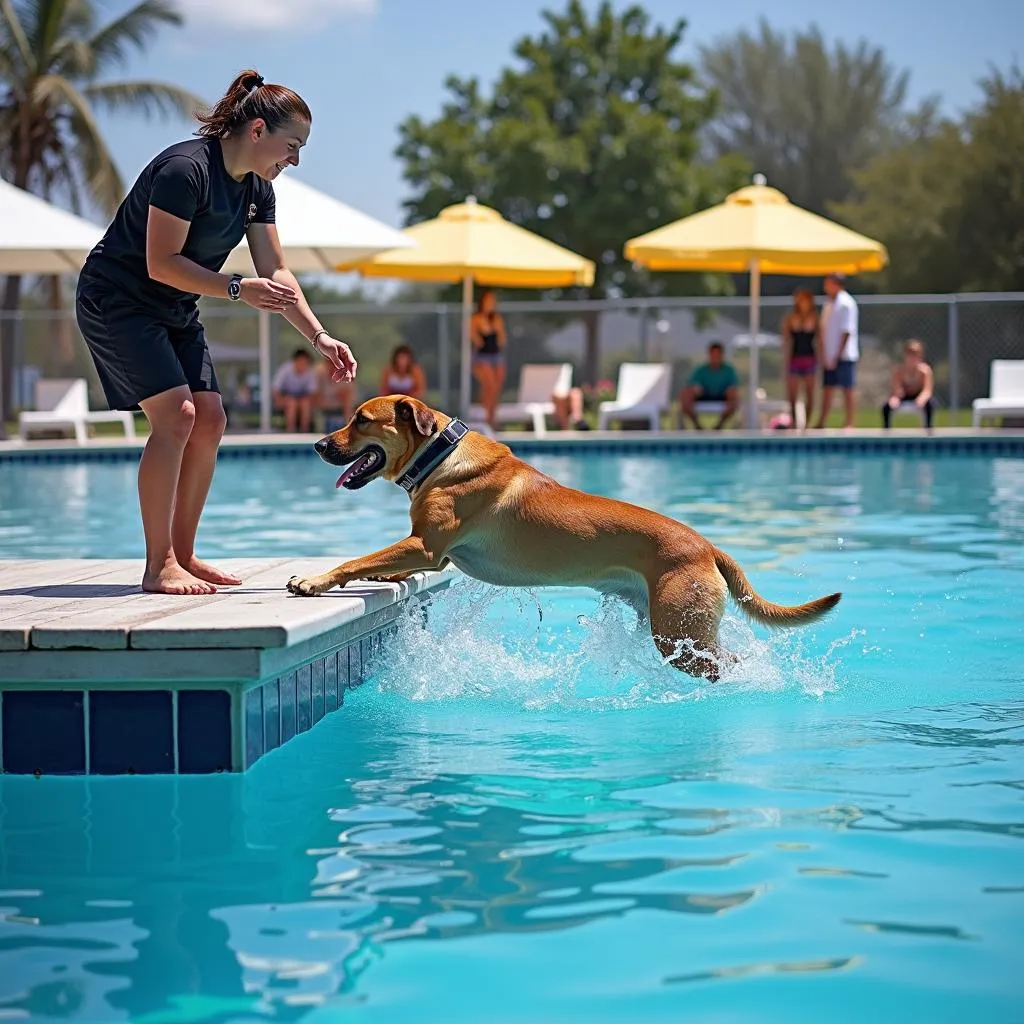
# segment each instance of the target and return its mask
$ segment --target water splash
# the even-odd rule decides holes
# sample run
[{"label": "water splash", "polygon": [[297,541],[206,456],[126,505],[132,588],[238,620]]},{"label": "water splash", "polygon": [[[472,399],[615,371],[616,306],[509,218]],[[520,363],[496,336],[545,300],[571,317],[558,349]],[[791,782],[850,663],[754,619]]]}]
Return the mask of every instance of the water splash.
[{"label": "water splash", "polygon": [[426,601],[427,620],[415,610],[399,620],[397,637],[371,664],[370,671],[378,690],[425,702],[477,698],[532,710],[553,708],[603,711],[677,702],[724,698],[738,693],[791,691],[818,699],[839,689],[837,654],[861,635],[857,630],[823,648],[806,630],[757,635],[747,621],[730,610],[719,631],[724,649],[738,653],[738,659],[722,659],[720,683],[710,685],[678,671],[656,650],[647,628],[624,603],[600,599],[585,591],[533,591],[498,588],[467,579]]}]

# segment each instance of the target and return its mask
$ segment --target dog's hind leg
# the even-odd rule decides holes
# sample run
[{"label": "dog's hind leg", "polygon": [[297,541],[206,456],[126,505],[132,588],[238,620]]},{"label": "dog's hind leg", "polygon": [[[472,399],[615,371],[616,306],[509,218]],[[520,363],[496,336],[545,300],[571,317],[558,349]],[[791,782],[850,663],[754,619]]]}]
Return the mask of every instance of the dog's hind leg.
[{"label": "dog's hind leg", "polygon": [[693,676],[714,681],[719,679],[722,660],[730,658],[718,646],[718,627],[724,613],[727,590],[725,582],[712,563],[707,571],[694,571],[692,567],[670,570],[654,581],[651,590],[651,631],[658,650],[676,667]]}]

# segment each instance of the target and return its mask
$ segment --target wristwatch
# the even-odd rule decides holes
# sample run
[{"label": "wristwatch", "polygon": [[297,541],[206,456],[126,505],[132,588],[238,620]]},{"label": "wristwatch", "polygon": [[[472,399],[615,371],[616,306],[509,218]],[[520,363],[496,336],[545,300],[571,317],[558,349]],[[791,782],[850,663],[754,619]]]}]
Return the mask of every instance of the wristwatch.
[{"label": "wristwatch", "polygon": [[232,276],[227,287],[227,295],[229,300],[234,301],[239,301],[241,294],[241,287],[242,275],[235,272]]}]

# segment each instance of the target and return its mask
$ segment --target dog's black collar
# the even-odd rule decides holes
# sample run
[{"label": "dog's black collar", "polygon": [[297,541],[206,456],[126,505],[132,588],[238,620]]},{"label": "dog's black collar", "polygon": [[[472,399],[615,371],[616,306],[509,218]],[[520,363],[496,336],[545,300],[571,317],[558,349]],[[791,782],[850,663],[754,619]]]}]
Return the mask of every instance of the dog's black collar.
[{"label": "dog's black collar", "polygon": [[439,465],[452,453],[464,437],[470,432],[470,428],[456,417],[425,447],[396,481],[401,486],[410,493]]}]

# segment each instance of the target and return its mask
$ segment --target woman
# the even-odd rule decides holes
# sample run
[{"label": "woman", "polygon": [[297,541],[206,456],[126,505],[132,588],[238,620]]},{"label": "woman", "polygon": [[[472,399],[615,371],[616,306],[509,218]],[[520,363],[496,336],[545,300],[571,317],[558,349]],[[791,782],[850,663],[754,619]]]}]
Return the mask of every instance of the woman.
[{"label": "woman", "polygon": [[787,375],[787,389],[791,412],[791,423],[795,427],[797,423],[796,407],[802,385],[804,393],[805,421],[810,423],[815,399],[815,381],[818,364],[821,360],[820,318],[811,292],[807,289],[799,289],[794,293],[793,307],[783,320],[781,332],[783,344],[783,357]]},{"label": "woman", "polygon": [[[240,74],[211,112],[199,115],[198,137],[166,148],[145,167],[82,269],[77,292],[77,320],[92,356],[109,406],[113,409],[142,409],[152,429],[139,466],[139,498],[146,545],[145,591],[178,594],[206,594],[241,580],[198,559],[195,550],[196,531],[212,480],[218,447],[226,424],[221,395],[196,303],[201,295],[243,302],[254,308],[281,313],[332,366],[335,380],[353,379],[357,364],[348,346],[330,336],[311,311],[295,278],[285,266],[275,224],[274,180],[287,166],[297,166],[312,125],[308,106],[296,93],[249,70]],[[257,276],[225,275],[219,270],[243,236],[247,238]]]},{"label": "woman", "polygon": [[399,345],[393,350],[389,362],[382,372],[379,391],[382,396],[397,394],[423,400],[426,392],[426,383],[424,371],[416,362],[411,348],[406,345]]},{"label": "woman", "polygon": [[476,310],[470,320],[470,339],[473,347],[472,372],[480,387],[480,399],[485,411],[487,424],[493,429],[495,425],[495,412],[504,386],[506,369],[504,352],[507,336],[503,318],[497,310],[495,297],[492,289],[484,289],[478,296]]},{"label": "woman", "polygon": [[890,429],[892,413],[904,402],[913,402],[923,413],[927,431],[932,430],[934,405],[933,400],[934,376],[931,366],[924,361],[924,346],[919,340],[913,339],[906,343],[902,363],[893,368],[890,397],[882,408],[883,424],[885,429]]}]

